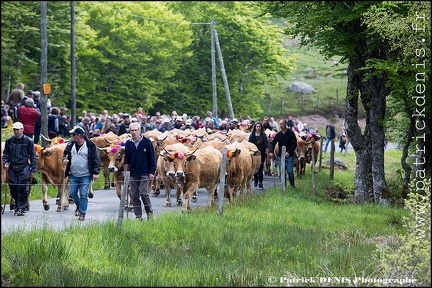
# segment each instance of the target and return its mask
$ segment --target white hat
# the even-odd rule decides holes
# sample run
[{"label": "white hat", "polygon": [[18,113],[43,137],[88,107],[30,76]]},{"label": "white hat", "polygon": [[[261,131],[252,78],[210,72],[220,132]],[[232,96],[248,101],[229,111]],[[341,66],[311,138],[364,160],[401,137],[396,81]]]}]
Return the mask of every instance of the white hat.
[{"label": "white hat", "polygon": [[233,122],[237,122],[238,124],[238,120],[235,118],[231,121]]},{"label": "white hat", "polygon": [[191,125],[192,123],[192,119],[187,119],[185,123],[187,125]]},{"label": "white hat", "polygon": [[163,122],[165,123],[169,123],[170,122],[169,118],[164,118]]},{"label": "white hat", "polygon": [[20,122],[17,122],[13,123],[13,124],[12,128],[15,129],[23,129],[23,124]]},{"label": "white hat", "polygon": [[181,116],[177,116],[176,119],[176,121],[182,121],[183,120]]}]

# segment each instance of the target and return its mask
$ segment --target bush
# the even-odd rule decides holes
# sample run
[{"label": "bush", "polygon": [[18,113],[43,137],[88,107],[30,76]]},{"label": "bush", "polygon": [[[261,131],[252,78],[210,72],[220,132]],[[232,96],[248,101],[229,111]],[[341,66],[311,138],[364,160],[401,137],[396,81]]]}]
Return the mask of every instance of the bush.
[{"label": "bush", "polygon": [[[405,203],[405,207],[410,213],[410,217],[404,217],[404,226],[407,230],[407,234],[399,237],[394,249],[389,246],[379,249],[383,252],[381,261],[381,265],[383,269],[383,278],[395,280],[400,280],[400,282],[391,282],[386,286],[402,286],[431,287],[431,269],[430,265],[431,253],[431,209],[430,200],[431,194],[430,190],[431,184],[431,179],[425,179],[421,180],[417,179],[410,183],[408,198]],[[424,190],[420,190],[416,184],[424,183]]]}]

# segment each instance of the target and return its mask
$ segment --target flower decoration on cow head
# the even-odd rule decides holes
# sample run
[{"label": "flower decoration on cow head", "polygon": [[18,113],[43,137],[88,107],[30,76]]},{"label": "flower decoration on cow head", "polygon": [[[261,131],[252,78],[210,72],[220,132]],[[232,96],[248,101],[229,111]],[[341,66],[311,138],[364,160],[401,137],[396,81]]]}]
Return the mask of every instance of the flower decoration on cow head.
[{"label": "flower decoration on cow head", "polygon": [[174,154],[175,156],[176,157],[180,159],[182,159],[184,157],[184,153],[180,152],[178,152]]},{"label": "flower decoration on cow head", "polygon": [[233,156],[233,152],[231,151],[227,151],[227,156],[228,158],[232,158]]},{"label": "flower decoration on cow head", "polygon": [[56,144],[62,144],[66,141],[62,138],[60,137],[54,137],[52,140],[53,143]]},{"label": "flower decoration on cow head", "polygon": [[37,153],[40,153],[43,149],[43,147],[42,146],[38,144],[34,144],[34,148]]},{"label": "flower decoration on cow head", "polygon": [[119,151],[117,147],[113,146],[109,146],[111,147],[107,147],[107,152],[110,153],[117,153]]},{"label": "flower decoration on cow head", "polygon": [[273,139],[275,138],[276,134],[270,134],[270,138]]},{"label": "flower decoration on cow head", "polygon": [[121,146],[125,146],[125,143],[121,141],[119,141],[119,143],[118,141],[116,145]]}]

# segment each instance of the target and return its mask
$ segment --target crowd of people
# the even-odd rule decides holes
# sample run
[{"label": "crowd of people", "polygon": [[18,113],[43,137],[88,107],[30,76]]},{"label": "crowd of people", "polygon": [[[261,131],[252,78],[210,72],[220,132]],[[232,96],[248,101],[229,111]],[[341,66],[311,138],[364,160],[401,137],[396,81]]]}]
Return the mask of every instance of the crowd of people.
[{"label": "crowd of people", "polygon": [[[147,115],[141,106],[133,113],[110,113],[106,109],[98,114],[84,111],[77,119],[77,125],[71,129],[71,118],[66,107],[52,107],[49,98],[47,102],[48,116],[48,137],[72,137],[64,152],[64,165],[66,165],[66,173],[70,178],[69,193],[77,206],[76,215],[80,220],[84,220],[87,210],[88,192],[91,181],[97,180],[100,169],[100,160],[94,144],[88,139],[112,132],[117,135],[122,135],[126,133],[133,135],[126,144],[125,157],[125,171],[131,171],[131,177],[136,180],[136,185],[132,186],[132,195],[136,217],[142,219],[141,198],[149,220],[152,216],[152,210],[148,190],[148,183],[150,178],[154,177],[156,166],[154,153],[140,154],[139,145],[147,146],[152,145],[150,141],[141,134],[147,131],[156,130],[163,132],[175,129],[192,130],[203,128],[207,131],[219,130],[226,132],[232,129],[241,129],[250,133],[248,141],[255,144],[261,152],[262,157],[261,165],[254,176],[254,186],[263,189],[263,171],[267,149],[271,158],[275,152],[275,145],[286,146],[285,165],[291,187],[295,188],[294,179],[294,153],[297,143],[295,132],[313,133],[318,134],[318,130],[309,128],[307,124],[289,115],[287,119],[281,119],[278,124],[273,117],[264,116],[262,121],[256,121],[250,116],[231,119],[227,117],[223,119],[213,116],[212,112],[208,110],[204,119],[199,115],[189,116],[185,113],[180,115],[176,111],[172,111],[171,115],[158,112],[153,115]],[[7,127],[11,122],[15,134],[7,139],[3,159],[6,170],[12,167],[9,176],[9,182],[12,194],[17,200],[16,215],[21,216],[25,215],[25,198],[28,192],[21,184],[30,182],[36,169],[35,155],[33,145],[39,143],[41,134],[41,117],[40,92],[29,90],[24,95],[24,84],[19,83],[16,89],[12,91],[6,103],[2,102],[2,127]],[[326,153],[329,142],[337,137],[334,126],[329,122],[326,127],[326,142],[324,150]],[[339,135],[341,153],[346,149],[347,137],[343,129]],[[19,145],[26,145],[27,155],[15,155]],[[267,129],[277,132],[272,142],[269,142],[265,133]],[[144,161],[144,165],[132,161],[138,157]],[[280,170],[281,151],[279,150],[277,157]],[[144,149],[143,151],[152,151],[152,149]]]}]

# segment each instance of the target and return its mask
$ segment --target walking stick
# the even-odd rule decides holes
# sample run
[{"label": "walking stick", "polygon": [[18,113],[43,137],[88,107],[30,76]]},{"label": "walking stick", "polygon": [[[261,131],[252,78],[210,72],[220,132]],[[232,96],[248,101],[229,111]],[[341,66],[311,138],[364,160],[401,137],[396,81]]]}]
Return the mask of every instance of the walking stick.
[{"label": "walking stick", "polygon": [[4,204],[2,209],[2,213],[3,215],[5,210],[7,199],[7,191],[4,190],[5,200],[4,199]]}]

